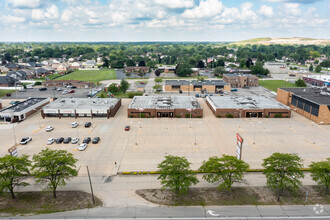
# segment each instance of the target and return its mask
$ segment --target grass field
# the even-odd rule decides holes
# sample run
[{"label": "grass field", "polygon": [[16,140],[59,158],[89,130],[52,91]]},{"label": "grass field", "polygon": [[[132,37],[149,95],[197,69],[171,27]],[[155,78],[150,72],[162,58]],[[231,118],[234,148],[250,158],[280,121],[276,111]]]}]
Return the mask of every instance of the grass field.
[{"label": "grass field", "polygon": [[0,90],[0,97],[4,96],[8,93],[13,93],[16,91],[14,90]]},{"label": "grass field", "polygon": [[283,80],[259,80],[259,85],[264,87],[272,91],[277,92],[277,88],[294,87],[298,87],[294,84],[289,82],[287,82]]},{"label": "grass field", "polygon": [[62,76],[56,79],[59,80],[74,80],[87,81],[96,83],[102,81],[102,80],[117,79],[115,70],[80,70],[76,71],[67,75]]}]

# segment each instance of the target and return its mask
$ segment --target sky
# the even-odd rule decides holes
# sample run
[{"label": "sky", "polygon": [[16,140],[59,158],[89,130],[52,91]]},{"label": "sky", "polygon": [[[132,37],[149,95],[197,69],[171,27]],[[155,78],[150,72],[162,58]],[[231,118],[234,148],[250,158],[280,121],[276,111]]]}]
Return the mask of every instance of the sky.
[{"label": "sky", "polygon": [[252,1],[234,0],[0,0],[0,41],[54,41],[58,42],[65,41],[76,42],[119,41],[123,42],[132,41],[213,41],[217,42],[224,41],[235,41],[261,37],[306,37],[330,39],[330,0],[256,0]]}]

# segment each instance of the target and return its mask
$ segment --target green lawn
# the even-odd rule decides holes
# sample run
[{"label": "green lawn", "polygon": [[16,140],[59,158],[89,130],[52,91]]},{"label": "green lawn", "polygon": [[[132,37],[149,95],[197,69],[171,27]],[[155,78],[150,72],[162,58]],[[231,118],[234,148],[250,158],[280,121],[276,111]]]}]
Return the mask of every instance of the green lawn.
[{"label": "green lawn", "polygon": [[277,88],[294,87],[298,87],[294,84],[289,82],[287,82],[283,80],[259,80],[259,85],[264,87],[272,91],[277,92]]},{"label": "green lawn", "polygon": [[0,97],[4,96],[8,93],[12,93],[11,94],[15,92],[17,90],[0,90]]},{"label": "green lawn", "polygon": [[117,79],[115,70],[78,70],[74,72],[67,75],[62,76],[56,79],[57,80],[74,80],[87,81],[96,83],[101,81],[104,80]]}]

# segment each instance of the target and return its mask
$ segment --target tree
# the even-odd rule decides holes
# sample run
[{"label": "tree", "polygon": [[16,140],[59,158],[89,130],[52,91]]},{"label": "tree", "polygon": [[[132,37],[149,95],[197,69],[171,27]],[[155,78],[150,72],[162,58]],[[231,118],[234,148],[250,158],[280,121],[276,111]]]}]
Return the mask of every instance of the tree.
[{"label": "tree", "polygon": [[306,87],[306,85],[305,81],[299,78],[300,79],[296,80],[295,85],[298,87]]},{"label": "tree", "polygon": [[113,83],[109,85],[108,90],[110,92],[113,94],[117,94],[119,91],[117,84]]},{"label": "tree", "polygon": [[157,63],[155,62],[157,61],[150,60],[147,62],[147,66],[149,66],[151,68],[155,68]]},{"label": "tree", "polygon": [[126,62],[127,67],[128,66],[135,66],[136,65],[134,61],[130,59]]},{"label": "tree", "polygon": [[330,59],[326,60],[324,60],[324,61],[320,63],[321,67],[330,68]]},{"label": "tree", "polygon": [[224,67],[225,66],[225,62],[224,61],[220,59],[221,60],[218,60],[216,64],[217,66],[221,66]]},{"label": "tree", "polygon": [[15,157],[10,155],[6,155],[6,156],[0,158],[0,191],[7,190],[10,192],[13,199],[15,198],[14,189],[15,187],[26,186],[30,184],[28,183],[23,181],[26,177],[27,174],[29,174],[29,167],[31,166],[31,162],[28,158],[28,155],[23,155],[20,157]]},{"label": "tree", "polygon": [[140,60],[142,61],[139,61],[138,66],[146,66],[146,64],[144,60]]},{"label": "tree", "polygon": [[222,76],[225,72],[225,71],[224,67],[217,67],[214,69],[214,73],[219,76]]},{"label": "tree", "polygon": [[219,190],[222,189],[230,190],[232,186],[235,182],[239,182],[243,181],[244,173],[249,167],[249,165],[243,161],[236,158],[235,156],[223,155],[221,158],[217,157],[210,157],[208,161],[203,161],[203,165],[198,170],[206,174],[203,175],[203,179],[210,183],[219,182],[221,183],[218,187]]},{"label": "tree", "polygon": [[204,62],[200,60],[197,64],[197,68],[204,68],[205,66]]},{"label": "tree", "polygon": [[247,68],[249,68],[253,66],[254,65],[251,58],[249,58],[246,60],[246,64]]},{"label": "tree", "polygon": [[114,68],[122,69],[124,66],[124,62],[121,60],[117,60],[119,61],[115,61],[111,63],[111,67]]},{"label": "tree", "polygon": [[177,68],[176,73],[178,76],[183,77],[189,76],[192,72],[192,66],[187,63],[181,63],[183,64],[179,64]]},{"label": "tree", "polygon": [[309,68],[309,71],[313,71],[313,65],[311,64]]},{"label": "tree", "polygon": [[109,67],[109,63],[108,58],[107,60],[104,56],[103,61],[102,67],[108,68]]},{"label": "tree", "polygon": [[264,68],[263,69],[263,65],[262,62],[258,61],[257,60],[256,65],[252,66],[251,71],[252,74],[259,75],[267,75],[269,74],[269,70]]},{"label": "tree", "polygon": [[322,69],[323,68],[319,65],[317,65],[315,69],[316,74],[317,73],[320,73]]},{"label": "tree", "polygon": [[47,184],[45,190],[53,190],[53,197],[56,198],[56,192],[57,188],[66,185],[66,180],[67,180],[78,175],[78,172],[75,165],[78,160],[73,157],[72,153],[68,153],[67,151],[63,150],[52,150],[48,148],[33,156],[33,161],[34,163],[32,167],[34,177],[36,178],[36,183]]},{"label": "tree", "polygon": [[129,87],[129,84],[126,80],[122,79],[120,85],[120,89],[122,93],[123,91],[124,95]]},{"label": "tree", "polygon": [[239,66],[240,68],[244,68],[246,65],[246,63],[244,59],[241,59],[240,62]]},{"label": "tree", "polygon": [[160,78],[155,78],[155,82],[158,84],[164,81]]},{"label": "tree", "polygon": [[160,76],[160,72],[157,68],[157,70],[155,70],[155,74],[158,78]]},{"label": "tree", "polygon": [[267,181],[267,185],[272,188],[278,190],[278,201],[280,201],[280,196],[282,196],[285,188],[293,189],[294,190],[298,188],[301,183],[299,179],[304,177],[303,172],[299,169],[303,166],[301,158],[295,154],[283,153],[276,152],[269,157],[265,159],[262,165],[265,169],[263,173],[265,174]]},{"label": "tree", "polygon": [[326,193],[329,193],[330,179],[330,158],[327,158],[327,160],[318,162],[312,162],[311,166],[310,164],[309,166],[311,170],[311,176],[314,181],[319,185],[325,186],[326,190]]},{"label": "tree", "polygon": [[177,196],[184,194],[188,192],[190,186],[199,182],[197,178],[195,173],[190,169],[190,164],[185,157],[181,157],[169,155],[165,156],[165,160],[162,161],[158,166],[160,174],[159,178],[164,189],[167,187],[174,191]]}]

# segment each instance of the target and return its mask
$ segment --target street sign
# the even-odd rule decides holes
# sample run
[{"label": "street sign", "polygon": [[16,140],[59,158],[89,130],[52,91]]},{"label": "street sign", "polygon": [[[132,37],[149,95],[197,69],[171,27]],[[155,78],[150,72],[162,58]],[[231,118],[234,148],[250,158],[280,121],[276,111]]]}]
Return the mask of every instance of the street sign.
[{"label": "street sign", "polygon": [[236,152],[237,159],[241,160],[242,156],[242,149],[243,139],[237,132],[236,137],[237,139]]},{"label": "street sign", "polygon": [[18,157],[18,153],[17,148],[18,147],[14,146],[10,148],[9,147],[8,151],[12,157],[13,156]]}]

